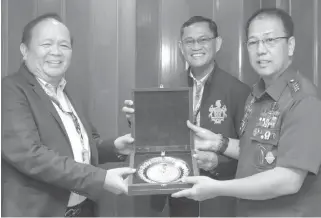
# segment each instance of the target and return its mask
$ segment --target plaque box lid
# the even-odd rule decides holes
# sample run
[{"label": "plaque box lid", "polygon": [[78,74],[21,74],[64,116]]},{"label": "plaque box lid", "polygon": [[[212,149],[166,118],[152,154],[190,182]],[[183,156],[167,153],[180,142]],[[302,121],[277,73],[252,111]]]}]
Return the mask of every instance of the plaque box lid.
[{"label": "plaque box lid", "polygon": [[133,116],[133,123],[132,134],[135,139],[135,146],[138,147],[171,146],[188,145],[193,146],[193,137],[191,132],[186,125],[186,121],[188,120],[192,121],[193,114],[192,113],[192,88],[178,88],[174,89],[160,88],[153,88],[151,89],[133,89],[133,96],[135,112]]}]

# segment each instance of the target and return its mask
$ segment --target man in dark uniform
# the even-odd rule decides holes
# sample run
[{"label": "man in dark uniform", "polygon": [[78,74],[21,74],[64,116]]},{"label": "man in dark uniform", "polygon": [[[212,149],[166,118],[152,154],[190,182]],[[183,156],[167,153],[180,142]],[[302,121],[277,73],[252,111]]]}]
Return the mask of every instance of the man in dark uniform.
[{"label": "man in dark uniform", "polygon": [[[197,125],[232,138],[239,138],[238,131],[240,122],[243,116],[245,101],[250,92],[249,87],[241,82],[236,78],[219,68],[215,61],[216,53],[220,48],[222,40],[218,33],[216,23],[210,19],[200,16],[196,16],[191,18],[182,25],[181,30],[181,39],[179,46],[184,57],[190,67],[187,71],[180,73],[176,81],[171,81],[170,87],[179,85],[181,87],[193,87],[193,96],[194,120]],[[215,199],[211,199],[200,204],[197,202],[187,199],[183,199],[169,198],[169,202],[170,216],[179,217],[197,216],[212,217],[228,217],[235,216],[235,198],[227,197],[222,197]],[[202,176],[203,174],[219,180],[224,180],[233,179],[235,176],[237,161],[231,158],[221,155],[218,156],[212,152],[204,151],[198,151],[197,157]],[[139,200],[147,202],[151,201],[153,209],[157,211],[163,210],[167,196],[141,196],[136,198],[135,203],[142,205]],[[154,214],[135,214],[141,216],[154,216]],[[124,112],[133,113],[129,108],[124,108]],[[146,211],[146,203],[141,209],[141,211]]]},{"label": "man in dark uniform", "polygon": [[198,146],[203,149],[222,152],[226,155],[238,159],[238,165],[236,179],[228,181],[219,181],[204,177],[189,177],[187,181],[195,184],[192,188],[173,194],[173,197],[186,197],[196,200],[202,200],[219,196],[233,196],[239,198],[237,209],[237,216],[285,216],[289,217],[300,216],[321,216],[321,175],[320,171],[321,161],[321,147],[319,137],[321,125],[321,102],[317,95],[316,87],[291,66],[295,45],[295,39],[293,33],[293,20],[283,9],[273,9],[262,9],[255,13],[249,20],[246,28],[248,40],[247,45],[251,65],[261,77],[260,81],[254,86],[251,94],[248,98],[245,108],[245,112],[240,129],[240,140],[230,139],[215,134],[189,123],[190,128],[202,139]]}]

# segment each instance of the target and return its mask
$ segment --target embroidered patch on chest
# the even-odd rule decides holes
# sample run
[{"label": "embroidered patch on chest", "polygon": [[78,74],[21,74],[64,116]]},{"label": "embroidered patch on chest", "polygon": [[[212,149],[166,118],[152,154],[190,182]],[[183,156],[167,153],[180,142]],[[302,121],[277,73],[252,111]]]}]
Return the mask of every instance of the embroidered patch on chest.
[{"label": "embroidered patch on chest", "polygon": [[214,124],[221,124],[221,122],[223,122],[227,116],[227,109],[226,105],[222,104],[221,100],[217,100],[215,103],[215,106],[211,105],[209,109],[209,116],[210,120],[214,122]]}]

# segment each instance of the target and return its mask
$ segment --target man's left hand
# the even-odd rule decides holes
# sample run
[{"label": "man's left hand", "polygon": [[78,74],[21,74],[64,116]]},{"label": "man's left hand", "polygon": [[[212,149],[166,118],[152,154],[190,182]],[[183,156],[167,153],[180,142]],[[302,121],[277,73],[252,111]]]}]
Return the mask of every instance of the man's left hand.
[{"label": "man's left hand", "polygon": [[218,155],[215,153],[211,151],[203,151],[195,150],[196,153],[192,156],[197,160],[198,167],[206,171],[212,170],[213,169],[217,167],[218,163]]},{"label": "man's left hand", "polygon": [[134,140],[131,136],[131,134],[126,134],[126,135],[118,137],[114,142],[115,148],[116,148],[118,153],[122,154],[127,155],[131,154],[134,150],[134,148],[133,144]]},{"label": "man's left hand", "polygon": [[184,197],[195,200],[196,201],[203,201],[209,199],[214,198],[218,196],[216,192],[217,187],[216,186],[219,181],[210,178],[205,176],[197,176],[193,177],[186,177],[181,181],[185,183],[189,183],[193,184],[193,187],[188,189],[183,190],[172,194],[171,196],[175,198]]}]

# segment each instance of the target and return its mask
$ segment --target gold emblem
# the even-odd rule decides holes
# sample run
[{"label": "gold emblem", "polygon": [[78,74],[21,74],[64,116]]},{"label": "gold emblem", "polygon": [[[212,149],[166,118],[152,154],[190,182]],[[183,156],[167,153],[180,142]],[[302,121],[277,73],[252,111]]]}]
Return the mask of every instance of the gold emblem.
[{"label": "gold emblem", "polygon": [[214,123],[215,124],[221,124],[221,123],[227,116],[226,111],[227,113],[227,109],[226,105],[223,105],[222,107],[221,100],[217,100],[215,103],[215,107],[214,108],[212,104],[210,108],[209,109],[209,116]]}]

